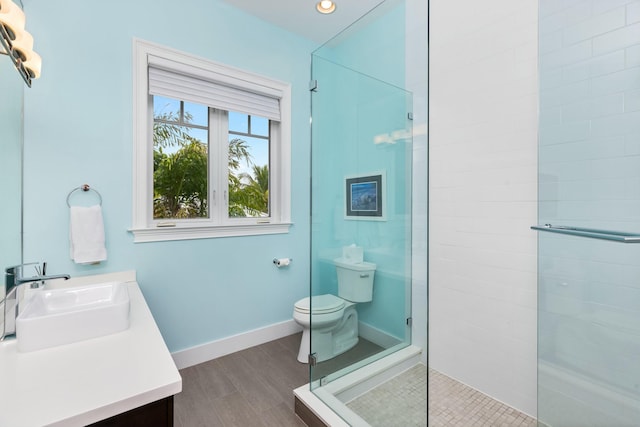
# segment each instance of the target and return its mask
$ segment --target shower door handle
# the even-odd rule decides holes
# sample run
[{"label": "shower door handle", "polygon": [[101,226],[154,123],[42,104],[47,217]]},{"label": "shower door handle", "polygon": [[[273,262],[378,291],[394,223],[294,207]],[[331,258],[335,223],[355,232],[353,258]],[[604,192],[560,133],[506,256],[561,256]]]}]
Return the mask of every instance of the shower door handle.
[{"label": "shower door handle", "polygon": [[369,274],[367,273],[361,273],[359,277],[362,278],[368,278],[369,276]]},{"label": "shower door handle", "polygon": [[543,225],[539,225],[531,226],[531,229],[535,230],[569,235],[577,237],[582,237],[613,241],[624,243],[640,243],[640,234],[634,233],[613,231],[609,230],[594,229],[577,227],[563,226],[554,226],[550,224]]}]

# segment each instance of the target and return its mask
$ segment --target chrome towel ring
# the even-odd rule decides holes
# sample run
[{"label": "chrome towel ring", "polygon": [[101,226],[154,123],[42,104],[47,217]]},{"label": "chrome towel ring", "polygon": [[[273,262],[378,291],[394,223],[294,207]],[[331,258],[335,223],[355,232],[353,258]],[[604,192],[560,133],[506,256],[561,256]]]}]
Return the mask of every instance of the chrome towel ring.
[{"label": "chrome towel ring", "polygon": [[80,190],[84,192],[92,191],[96,193],[99,199],[99,204],[101,207],[102,203],[102,197],[100,193],[96,190],[92,188],[87,184],[83,184],[82,186],[72,189],[68,194],[66,200],[68,207],[71,207],[70,202],[70,198],[73,193]]}]

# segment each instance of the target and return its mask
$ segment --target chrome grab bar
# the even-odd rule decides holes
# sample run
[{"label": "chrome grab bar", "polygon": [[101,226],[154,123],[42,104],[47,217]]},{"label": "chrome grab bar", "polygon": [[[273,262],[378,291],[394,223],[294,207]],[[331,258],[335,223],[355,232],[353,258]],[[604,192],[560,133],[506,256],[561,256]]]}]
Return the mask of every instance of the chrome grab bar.
[{"label": "chrome grab bar", "polygon": [[594,238],[604,240],[614,241],[622,243],[640,243],[640,234],[635,234],[627,232],[621,232],[606,230],[584,228],[564,226],[554,226],[550,224],[546,224],[544,225],[539,225],[531,226],[531,229],[535,230],[570,235],[578,237]]}]

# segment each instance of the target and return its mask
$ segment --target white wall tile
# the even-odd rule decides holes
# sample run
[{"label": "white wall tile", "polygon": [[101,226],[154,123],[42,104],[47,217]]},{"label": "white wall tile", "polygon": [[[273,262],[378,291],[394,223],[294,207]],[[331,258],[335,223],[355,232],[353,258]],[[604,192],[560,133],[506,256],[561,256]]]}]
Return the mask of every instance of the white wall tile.
[{"label": "white wall tile", "polygon": [[589,77],[593,77],[623,70],[625,67],[624,51],[615,51],[615,52],[594,57],[590,62],[590,70]]},{"label": "white wall tile", "polygon": [[626,6],[626,23],[629,24],[640,22],[640,2],[636,1],[627,5]]},{"label": "white wall tile", "polygon": [[593,15],[599,15],[604,13],[612,9],[620,7],[633,2],[630,0],[608,0],[604,1],[598,0],[593,0],[592,3],[592,11]]},{"label": "white wall tile", "polygon": [[[430,333],[429,340],[430,362],[433,367],[525,412],[535,415],[535,328],[531,328],[531,312],[535,323],[536,295],[536,235],[528,227],[536,222],[537,202],[537,4],[536,0],[510,1],[491,0],[482,4],[469,0],[431,0],[430,90],[430,269],[429,273]],[[561,55],[552,54],[559,42],[548,39],[548,67],[561,67],[565,62]],[[591,54],[591,46],[576,44],[563,54],[588,59]],[[510,350],[515,337],[526,350],[527,358]],[[474,15],[480,9],[492,22],[484,22]],[[556,100],[559,116],[564,98]],[[472,20],[472,31],[463,26]],[[575,96],[583,96],[577,86]]]},{"label": "white wall tile", "polygon": [[591,95],[596,97],[611,93],[636,89],[640,89],[640,68],[634,67],[636,68],[628,68],[622,71],[605,75],[591,80]]},{"label": "white wall tile", "polygon": [[540,5],[539,9],[542,13],[539,24],[541,32],[547,33],[560,30],[580,20],[575,18],[579,16],[583,19],[588,19],[591,15],[591,0],[571,0],[567,1],[547,0],[540,0]]},{"label": "white wall tile", "polygon": [[625,54],[626,63],[625,64],[626,68],[636,67],[640,66],[640,43],[632,46],[628,47],[624,50]]},{"label": "white wall tile", "polygon": [[633,91],[629,91],[624,94],[624,110],[628,112],[636,111],[640,110],[640,90]]},{"label": "white wall tile", "polygon": [[[587,40],[563,48],[540,56],[540,68],[544,71],[575,63],[579,61],[586,60],[592,56],[592,40]],[[616,41],[604,39],[602,42],[603,46],[602,50],[604,51],[604,45],[611,44]]]},{"label": "white wall tile", "polygon": [[595,15],[572,26],[563,29],[563,43],[565,46],[577,43],[614,30],[623,27],[626,21],[626,12],[625,7],[621,7],[602,14]]},{"label": "white wall tile", "polygon": [[596,55],[621,49],[633,44],[640,40],[640,23],[624,27],[597,37],[593,38],[593,54]]},{"label": "white wall tile", "polygon": [[545,33],[543,37],[541,34],[539,41],[539,49],[540,53],[545,54],[557,50],[561,49],[563,45],[563,34],[562,30],[558,30],[551,32]]}]

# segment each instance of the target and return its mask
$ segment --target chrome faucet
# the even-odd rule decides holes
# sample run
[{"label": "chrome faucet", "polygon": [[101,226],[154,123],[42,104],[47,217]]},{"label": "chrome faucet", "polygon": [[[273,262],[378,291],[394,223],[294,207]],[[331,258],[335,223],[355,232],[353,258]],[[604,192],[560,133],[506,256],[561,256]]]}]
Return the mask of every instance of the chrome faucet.
[{"label": "chrome faucet", "polygon": [[[19,286],[26,283],[31,283],[33,288],[38,288],[40,284],[47,280],[60,279],[68,280],[71,277],[67,274],[51,275],[46,275],[46,262],[43,262],[41,268],[39,263],[28,263],[6,268],[5,273],[5,286],[4,293],[0,302],[3,308],[2,330],[0,336],[0,342],[9,337],[15,336],[15,320],[19,312],[19,299],[17,293]],[[34,265],[38,276],[26,277],[23,276],[23,268],[30,265]],[[9,325],[8,320],[12,322]]]}]

